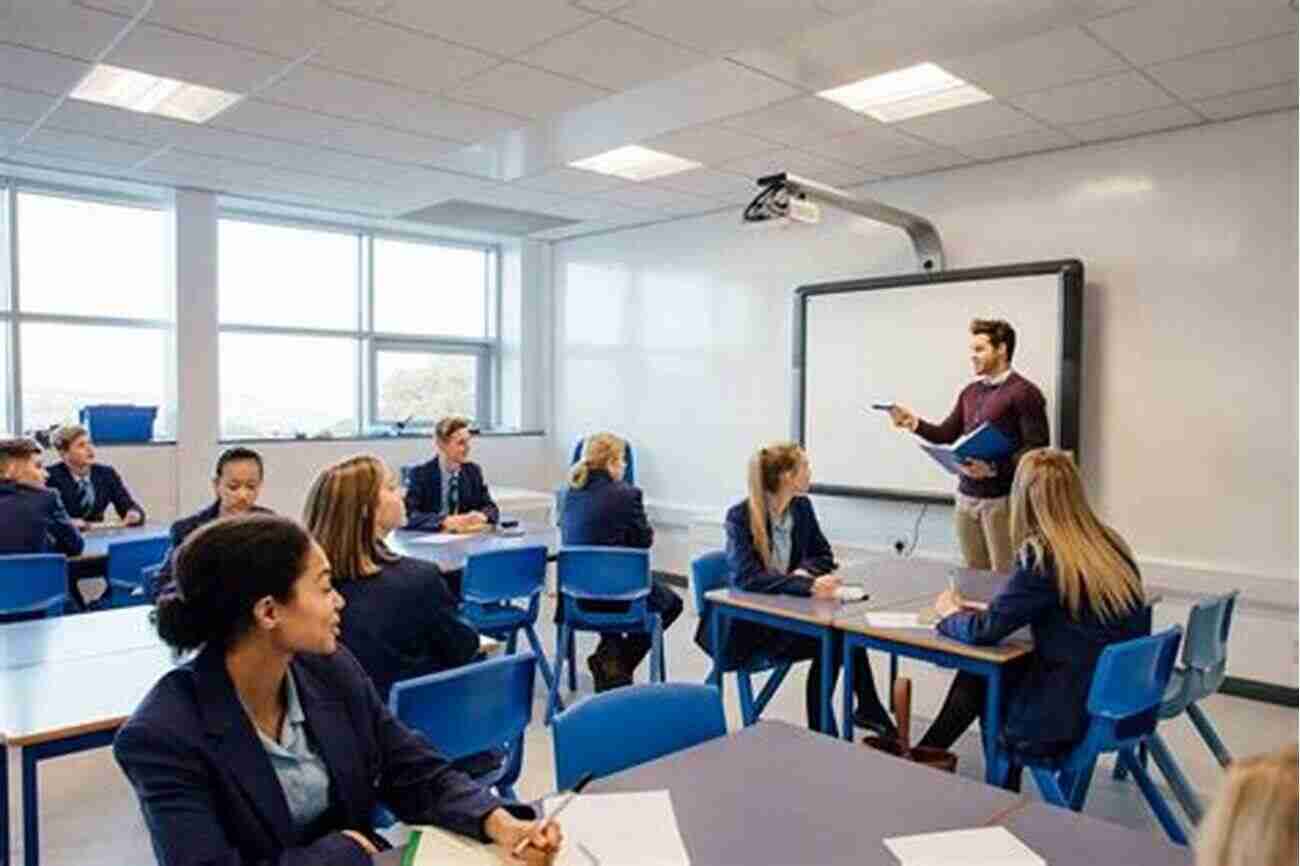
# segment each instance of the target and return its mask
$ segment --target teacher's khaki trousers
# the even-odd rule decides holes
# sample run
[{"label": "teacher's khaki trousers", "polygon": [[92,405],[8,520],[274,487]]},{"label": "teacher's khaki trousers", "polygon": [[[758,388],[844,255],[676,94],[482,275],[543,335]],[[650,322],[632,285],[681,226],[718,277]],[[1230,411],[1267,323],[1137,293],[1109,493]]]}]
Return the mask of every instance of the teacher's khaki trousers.
[{"label": "teacher's khaki trousers", "polygon": [[1010,529],[1009,496],[983,499],[957,494],[954,515],[954,523],[957,536],[967,567],[981,570],[1010,571],[1013,563]]}]

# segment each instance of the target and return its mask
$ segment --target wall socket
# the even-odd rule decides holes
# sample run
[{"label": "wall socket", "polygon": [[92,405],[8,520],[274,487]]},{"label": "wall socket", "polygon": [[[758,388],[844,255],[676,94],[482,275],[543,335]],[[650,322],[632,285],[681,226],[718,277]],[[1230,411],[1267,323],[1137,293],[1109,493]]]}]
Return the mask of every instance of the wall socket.
[{"label": "wall socket", "polygon": [[907,548],[907,540],[903,538],[895,538],[892,544],[894,552],[899,556],[903,556]]}]

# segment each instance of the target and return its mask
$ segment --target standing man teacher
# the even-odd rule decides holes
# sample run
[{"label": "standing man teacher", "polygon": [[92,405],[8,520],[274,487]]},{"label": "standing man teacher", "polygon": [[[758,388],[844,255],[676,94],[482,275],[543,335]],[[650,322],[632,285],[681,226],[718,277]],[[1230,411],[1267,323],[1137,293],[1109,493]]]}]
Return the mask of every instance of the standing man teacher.
[{"label": "standing man teacher", "polygon": [[1006,320],[974,319],[970,324],[972,367],[978,379],[963,388],[950,415],[938,426],[920,418],[903,405],[894,405],[889,414],[895,426],[915,433],[933,444],[949,444],[985,423],[994,426],[1012,442],[1013,453],[993,463],[971,460],[962,465],[954,515],[955,528],[967,568],[1008,572],[1014,563],[1010,531],[1009,494],[1019,457],[1029,450],[1049,445],[1049,425],[1041,389],[1010,367],[1016,347],[1016,331]]}]

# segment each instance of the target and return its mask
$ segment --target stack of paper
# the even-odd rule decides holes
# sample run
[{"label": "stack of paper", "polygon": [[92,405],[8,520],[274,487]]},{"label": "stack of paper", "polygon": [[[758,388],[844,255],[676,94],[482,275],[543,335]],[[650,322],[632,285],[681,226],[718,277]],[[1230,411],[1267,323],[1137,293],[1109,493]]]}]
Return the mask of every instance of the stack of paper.
[{"label": "stack of paper", "polygon": [[996,826],[982,828],[950,831],[884,839],[883,843],[899,861],[902,866],[995,866],[1046,866],[1046,861],[1004,827]]},{"label": "stack of paper", "polygon": [[918,628],[927,628],[928,624],[924,622],[921,614],[913,612],[894,612],[880,611],[866,613],[865,618],[868,625],[875,628],[893,628],[897,629]]},{"label": "stack of paper", "polygon": [[416,545],[435,545],[446,544],[457,540],[458,536],[452,533],[431,533],[427,534],[415,535],[403,539],[404,543]]}]

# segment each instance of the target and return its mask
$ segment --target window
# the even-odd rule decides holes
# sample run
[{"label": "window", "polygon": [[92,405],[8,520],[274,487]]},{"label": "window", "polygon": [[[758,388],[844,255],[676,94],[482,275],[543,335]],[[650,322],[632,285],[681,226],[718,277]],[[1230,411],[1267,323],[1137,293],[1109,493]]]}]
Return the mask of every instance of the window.
[{"label": "window", "polygon": [[218,222],[221,435],[225,439],[302,436],[348,436],[374,429],[391,430],[399,421],[411,428],[427,428],[448,413],[466,414],[485,427],[492,423],[492,389],[499,352],[495,319],[498,253],[495,248],[382,236],[325,226],[277,223],[227,215]]},{"label": "window", "polygon": [[0,341],[0,364],[9,398],[0,410],[5,429],[31,431],[77,420],[82,406],[104,403],[128,403],[158,407],[153,437],[168,438],[175,426],[173,303],[168,272],[168,213],[161,203],[106,199],[23,187],[4,191],[17,258],[13,270],[17,278],[0,307],[4,334]]}]

